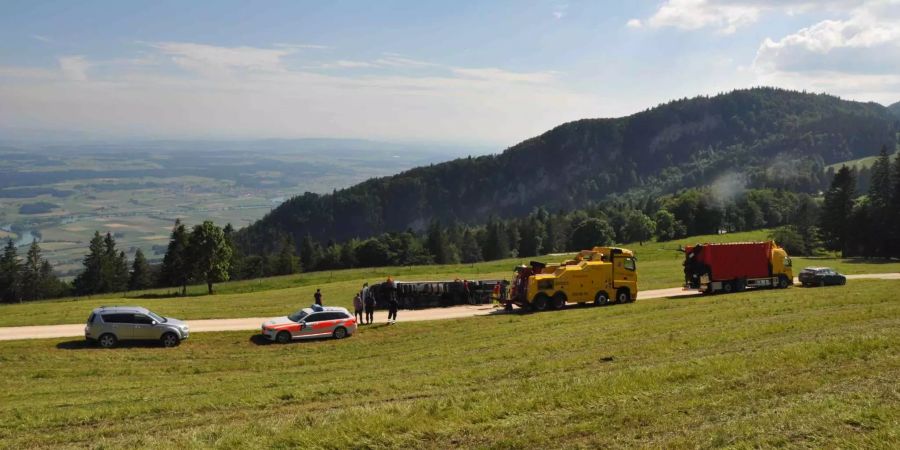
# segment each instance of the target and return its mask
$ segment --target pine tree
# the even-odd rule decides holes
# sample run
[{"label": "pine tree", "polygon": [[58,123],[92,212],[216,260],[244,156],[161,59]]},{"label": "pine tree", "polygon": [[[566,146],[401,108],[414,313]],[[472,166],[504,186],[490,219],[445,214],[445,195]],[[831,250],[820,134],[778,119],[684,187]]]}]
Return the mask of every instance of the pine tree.
[{"label": "pine tree", "polygon": [[891,256],[900,257],[900,153],[896,153],[894,159],[892,170],[892,179],[893,183],[891,197],[890,207],[891,215],[890,220],[893,225],[891,228],[892,232],[892,241],[889,247]]},{"label": "pine tree", "polygon": [[83,260],[84,271],[79,273],[74,281],[75,290],[77,295],[90,295],[102,292],[103,274],[104,243],[103,238],[97,230],[90,242],[88,253]]},{"label": "pine tree", "polygon": [[167,286],[180,286],[182,289],[182,295],[186,295],[186,286],[190,279],[191,270],[188,253],[189,235],[185,226],[179,219],[176,219],[160,272],[161,284]]},{"label": "pine tree", "polygon": [[281,249],[274,263],[274,275],[287,275],[296,273],[298,270],[297,258],[295,254],[295,247],[293,239],[288,236],[283,239],[281,245]]},{"label": "pine tree", "polygon": [[820,226],[826,247],[831,250],[840,250],[846,255],[850,228],[848,224],[853,210],[853,203],[855,195],[855,178],[848,167],[844,166],[835,174],[829,189],[825,193]]},{"label": "pine tree", "polygon": [[235,230],[231,223],[227,223],[223,230],[226,241],[232,251],[232,255],[229,273],[229,278],[233,280],[240,279],[243,272],[244,256],[238,247],[235,238]]},{"label": "pine tree", "polygon": [[309,271],[315,270],[318,266],[321,255],[321,247],[312,238],[310,234],[308,234],[302,239],[301,244],[300,253],[301,263],[304,270]]},{"label": "pine tree", "polygon": [[116,248],[116,243],[114,237],[108,232],[103,240],[103,249],[101,259],[101,278],[100,287],[97,292],[118,292],[127,290],[129,276],[128,271],[127,259],[124,252],[118,252]]},{"label": "pine tree", "polygon": [[20,289],[21,267],[18,258],[16,247],[12,239],[7,239],[7,243],[4,249],[3,255],[0,258],[0,299],[5,303],[13,303],[21,301]]},{"label": "pine tree", "polygon": [[128,285],[130,290],[142,290],[152,287],[151,269],[141,249],[137,249],[135,253],[134,260],[132,264],[132,268]]},{"label": "pine tree", "polygon": [[189,264],[191,271],[198,280],[203,280],[207,285],[209,295],[213,294],[213,283],[228,281],[231,258],[231,249],[225,240],[223,231],[211,221],[204,221],[201,225],[196,225],[191,233],[188,246]]},{"label": "pine tree", "polygon": [[468,227],[464,232],[461,238],[460,249],[461,261],[464,263],[473,263],[483,261],[483,255],[482,250],[475,235]]},{"label": "pine tree", "polygon": [[890,159],[886,146],[882,146],[878,159],[872,166],[871,179],[869,187],[868,202],[871,220],[868,225],[868,236],[874,238],[873,253],[880,256],[887,256],[889,243],[892,232],[891,222],[892,214],[890,210],[892,189]]},{"label": "pine tree", "polygon": [[455,254],[445,231],[436,219],[430,224],[427,234],[425,246],[427,250],[432,256],[435,263],[440,264],[448,264],[457,263],[459,259],[458,254]]},{"label": "pine tree", "polygon": [[33,241],[30,246],[22,265],[21,274],[21,288],[23,300],[28,301],[36,300],[42,298],[41,285],[41,270],[42,260],[40,252],[40,248],[37,241]]}]

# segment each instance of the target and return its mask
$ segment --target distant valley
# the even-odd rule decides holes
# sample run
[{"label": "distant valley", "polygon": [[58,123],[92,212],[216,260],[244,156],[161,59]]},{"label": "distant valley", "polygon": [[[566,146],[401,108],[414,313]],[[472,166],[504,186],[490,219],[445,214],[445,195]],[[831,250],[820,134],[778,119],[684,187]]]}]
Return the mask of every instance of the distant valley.
[{"label": "distant valley", "polygon": [[119,143],[61,144],[0,143],[0,239],[12,238],[21,247],[38,238],[45,254],[60,274],[70,274],[79,268],[88,241],[95,230],[112,232],[130,255],[139,247],[153,260],[161,258],[173,222],[177,217],[191,224],[210,218],[220,225],[228,223],[240,228],[261,217],[288,198],[305,192],[328,193],[366,180],[466,155],[490,152],[490,148],[413,144],[397,144],[360,140],[302,139],[234,142],[195,141],[166,141]]}]

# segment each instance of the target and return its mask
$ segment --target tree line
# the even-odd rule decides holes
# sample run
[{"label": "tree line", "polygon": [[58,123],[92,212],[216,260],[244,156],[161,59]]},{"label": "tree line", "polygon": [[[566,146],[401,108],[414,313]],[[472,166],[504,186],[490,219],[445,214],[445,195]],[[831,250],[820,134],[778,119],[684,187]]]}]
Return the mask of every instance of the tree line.
[{"label": "tree line", "polygon": [[578,210],[552,212],[540,207],[523,217],[506,219],[490,216],[482,226],[433,220],[421,231],[386,232],[370,238],[320,242],[308,234],[296,243],[290,234],[281,235],[268,252],[254,253],[235,239],[235,230],[229,223],[222,229],[209,220],[190,228],[177,219],[161,264],[150,264],[139,248],[130,264],[124,251],[118,250],[113,235],[95,232],[83,261],[84,268],[70,285],[57,279],[48,262],[41,257],[38,242],[33,243],[22,261],[10,239],[0,260],[0,296],[5,303],[70,295],[87,295],[162,287],[180,287],[183,295],[189,283],[204,283],[211,295],[214,283],[314,271],[364,267],[468,263],[515,257],[525,258],[550,253],[576,251],[600,245],[651,240],[666,241],[696,235],[774,228],[772,237],[794,255],[812,255],[824,249],[839,251],[845,256],[887,257],[900,255],[900,207],[900,157],[891,162],[885,146],[872,168],[866,196],[860,194],[855,170],[844,166],[835,173],[824,198],[780,189],[744,189],[725,198],[713,187],[684,189],[664,196],[621,197],[590,204]]},{"label": "tree line", "polygon": [[869,171],[868,189],[863,193],[857,183],[858,174],[854,169],[843,166],[835,173],[829,188],[824,195],[820,225],[824,245],[831,250],[840,251],[843,256],[884,257],[900,257],[900,184],[900,154],[891,162],[887,147],[883,146],[877,159]]}]

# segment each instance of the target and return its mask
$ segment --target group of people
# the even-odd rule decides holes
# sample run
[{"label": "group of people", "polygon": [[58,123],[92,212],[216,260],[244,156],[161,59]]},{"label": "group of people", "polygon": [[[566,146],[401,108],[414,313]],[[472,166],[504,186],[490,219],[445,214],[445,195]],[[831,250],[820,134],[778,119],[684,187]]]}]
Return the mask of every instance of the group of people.
[{"label": "group of people", "polygon": [[[354,314],[359,324],[370,324],[374,322],[374,312],[376,304],[375,294],[370,288],[367,282],[362,287],[361,291],[355,295],[353,302],[354,310]],[[399,305],[396,293],[396,284],[390,276],[387,283],[388,324],[392,324],[396,322]],[[316,298],[317,303],[319,302],[321,295],[317,289]]]}]

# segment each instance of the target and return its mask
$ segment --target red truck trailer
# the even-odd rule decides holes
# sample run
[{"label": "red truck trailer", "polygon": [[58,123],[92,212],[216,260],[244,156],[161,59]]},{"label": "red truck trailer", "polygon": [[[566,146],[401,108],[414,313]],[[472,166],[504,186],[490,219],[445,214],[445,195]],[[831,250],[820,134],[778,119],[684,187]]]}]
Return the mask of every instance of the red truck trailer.
[{"label": "red truck trailer", "polygon": [[706,293],[739,291],[749,287],[775,287],[786,288],[794,282],[790,259],[785,251],[773,241],[749,242],[702,244],[685,247],[684,271],[685,275],[685,289],[696,289]]}]

